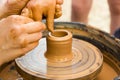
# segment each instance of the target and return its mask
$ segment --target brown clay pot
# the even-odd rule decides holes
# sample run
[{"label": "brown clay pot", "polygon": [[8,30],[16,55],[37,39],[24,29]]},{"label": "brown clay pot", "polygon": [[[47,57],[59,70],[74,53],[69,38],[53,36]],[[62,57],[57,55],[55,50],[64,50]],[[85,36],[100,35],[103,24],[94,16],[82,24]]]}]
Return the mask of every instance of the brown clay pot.
[{"label": "brown clay pot", "polygon": [[55,30],[53,33],[49,33],[47,37],[47,53],[46,51],[45,55],[48,61],[49,60],[55,62],[62,62],[71,60],[73,56],[72,53],[72,36],[71,32],[70,32],[66,30]]}]

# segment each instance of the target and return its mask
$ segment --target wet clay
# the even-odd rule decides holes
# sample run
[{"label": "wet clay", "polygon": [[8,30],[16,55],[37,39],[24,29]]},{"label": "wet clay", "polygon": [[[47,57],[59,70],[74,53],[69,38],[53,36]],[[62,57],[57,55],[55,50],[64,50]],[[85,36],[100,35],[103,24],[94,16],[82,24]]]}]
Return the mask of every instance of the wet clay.
[{"label": "wet clay", "polygon": [[56,30],[52,33],[49,33],[47,37],[47,52],[45,54],[46,58],[51,61],[56,62],[62,62],[72,60],[73,56],[72,51],[72,35],[69,31],[65,30]]},{"label": "wet clay", "polygon": [[[46,49],[46,38],[44,38],[40,40],[40,43],[37,48],[36,48],[23,57],[16,59],[16,64],[18,72],[22,75],[21,76],[25,78],[25,80],[33,80],[31,79],[35,78],[35,80],[45,79],[66,80],[73,79],[90,80],[96,78],[96,77],[100,72],[102,67],[103,59],[101,52],[94,46],[90,44],[89,43],[82,40],[77,40],[79,39],[72,38],[72,53],[64,53],[64,54],[60,53],[59,54],[60,50],[59,48],[55,54],[53,50],[52,57],[50,54],[49,56],[49,51],[46,51],[49,49]],[[61,38],[64,37],[66,37],[66,30],[64,34],[64,31],[62,35],[62,37],[58,34],[59,33],[53,34],[50,35],[56,35],[51,37],[53,37],[57,36],[61,37]],[[68,51],[71,52],[71,48],[68,48]],[[62,49],[65,51],[66,52],[66,48]],[[73,57],[69,57],[70,54]],[[66,44],[66,40],[64,44]],[[56,55],[55,57],[54,59],[54,55]],[[58,39],[57,39],[58,41],[60,40]],[[64,46],[63,44],[62,48]],[[58,46],[57,46],[58,48],[60,47]],[[55,48],[51,49],[54,50],[54,49]],[[65,54],[65,56],[63,55]],[[56,59],[57,57],[57,61]],[[68,59],[65,59],[66,58]]]},{"label": "wet clay", "polygon": [[[68,25],[68,31],[71,31],[74,35],[74,37],[72,41],[72,53],[74,54],[72,60],[68,61],[64,61],[63,59],[63,62],[52,60],[52,61],[47,59],[50,57],[46,58],[44,52],[45,54],[47,50],[46,47],[46,38],[42,38],[39,43],[39,45],[35,49],[24,56],[15,60],[16,62],[17,71],[21,74],[22,77],[24,77],[24,80],[68,80],[72,78],[72,80],[89,80],[93,80],[93,78],[96,80],[114,80],[114,78],[120,74],[119,60],[118,59],[116,55],[116,57],[112,55],[112,58],[110,55],[111,53],[115,55],[114,50],[117,50],[118,53],[120,49],[116,44],[116,43],[118,44],[120,43],[115,42],[114,38],[109,37],[109,35],[97,30],[93,28],[86,27],[83,25],[78,25],[80,24],[74,25],[76,24],[71,24],[67,25],[65,24],[64,23],[65,27],[63,26],[62,28],[66,29]],[[0,74],[0,77],[5,80],[10,80],[8,79],[15,80],[17,80],[11,77],[16,75],[13,74],[13,76],[12,73],[6,70],[3,70],[2,74]],[[102,64],[102,56],[96,46],[101,50],[103,55],[104,55],[104,63]],[[10,73],[8,75],[11,73],[12,76],[7,77],[6,78],[6,73]],[[91,42],[96,44],[98,45],[94,46],[90,45]],[[62,37],[66,35],[66,33],[65,33],[61,36],[58,37]],[[95,42],[96,39],[99,42]],[[56,36],[56,35],[53,34],[51,35]],[[109,46],[105,46],[105,44],[108,45]],[[112,50],[114,51],[110,52],[112,48]],[[47,64],[50,63],[51,63],[51,65]],[[100,65],[103,65],[101,69],[101,66]],[[60,22],[60,26],[62,25]],[[92,65],[90,64],[95,63]],[[106,53],[107,51],[108,53],[108,54]],[[9,66],[8,69],[9,71]],[[102,44],[103,42],[104,44]],[[83,78],[84,75],[84,79]],[[59,51],[58,52],[59,54]],[[105,57],[106,56],[108,57]],[[101,73],[100,71],[101,70]],[[86,71],[88,72],[85,72]],[[82,73],[84,74],[81,74]]]},{"label": "wet clay", "polygon": [[[21,80],[22,78],[17,72],[15,68],[15,67],[14,63],[12,63],[5,68],[4,69],[1,73],[0,75],[0,79],[6,80],[10,80],[8,79],[13,80],[19,80],[20,79]],[[97,77],[95,80],[112,80],[117,76],[118,76],[114,69],[109,65],[105,62],[104,61],[102,71],[101,72]]]}]

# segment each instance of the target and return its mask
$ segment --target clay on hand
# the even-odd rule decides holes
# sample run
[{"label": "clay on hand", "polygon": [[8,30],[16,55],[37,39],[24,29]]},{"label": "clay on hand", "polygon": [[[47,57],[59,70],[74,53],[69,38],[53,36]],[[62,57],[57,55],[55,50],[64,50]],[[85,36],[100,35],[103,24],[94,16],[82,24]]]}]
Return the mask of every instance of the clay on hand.
[{"label": "clay on hand", "polygon": [[21,14],[21,10],[25,7],[29,0],[0,0],[0,19],[4,18],[8,16],[16,14],[14,15],[18,14]]},{"label": "clay on hand", "polygon": [[61,5],[63,4],[63,0],[56,0],[55,13],[54,18],[59,18],[62,14],[62,9]]},{"label": "clay on hand", "polygon": [[57,18],[61,16],[62,14],[61,5],[63,2],[63,0],[51,0],[53,1],[49,0],[30,0],[25,8],[23,9],[22,14],[23,15],[31,18],[35,20],[36,21],[40,21],[44,18],[42,17],[46,18],[47,24],[47,26],[48,30],[53,31],[53,24],[54,18]]},{"label": "clay on hand", "polygon": [[0,38],[1,36],[0,43],[0,65],[1,65],[14,59],[23,55],[37,46],[38,44],[39,39],[42,37],[42,32],[45,28],[45,24],[44,24],[40,22],[33,22],[33,20],[29,18],[21,16],[15,15],[11,15],[13,16],[10,16],[1,20],[0,23]]}]

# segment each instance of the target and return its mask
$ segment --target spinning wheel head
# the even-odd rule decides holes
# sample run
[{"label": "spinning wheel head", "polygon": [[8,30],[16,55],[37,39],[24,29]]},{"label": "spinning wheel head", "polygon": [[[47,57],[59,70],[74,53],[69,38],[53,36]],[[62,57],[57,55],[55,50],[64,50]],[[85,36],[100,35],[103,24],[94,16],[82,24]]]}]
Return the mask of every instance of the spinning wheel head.
[{"label": "spinning wheel head", "polygon": [[[45,79],[58,79],[62,80],[67,79],[81,79],[83,80],[90,79],[90,80],[95,78],[100,72],[102,67],[103,61],[103,57],[100,51],[96,47],[89,43],[78,39],[72,38],[72,34],[68,31],[64,30],[55,30],[55,32],[53,33],[49,33],[47,37],[40,40],[40,43],[37,48],[30,52],[24,56],[20,58],[16,59],[16,62],[19,73],[27,80],[29,80],[34,79],[30,77],[32,77],[37,78],[34,80]],[[26,74],[26,75],[23,74],[27,73]]]}]

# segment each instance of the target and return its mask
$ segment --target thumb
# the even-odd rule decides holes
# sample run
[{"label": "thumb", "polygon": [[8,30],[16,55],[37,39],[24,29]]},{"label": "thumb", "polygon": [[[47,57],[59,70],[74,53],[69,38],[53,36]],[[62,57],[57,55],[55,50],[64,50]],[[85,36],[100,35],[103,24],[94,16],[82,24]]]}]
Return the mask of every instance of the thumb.
[{"label": "thumb", "polygon": [[21,15],[27,17],[32,18],[32,13],[31,9],[29,9],[26,7],[22,10]]}]

